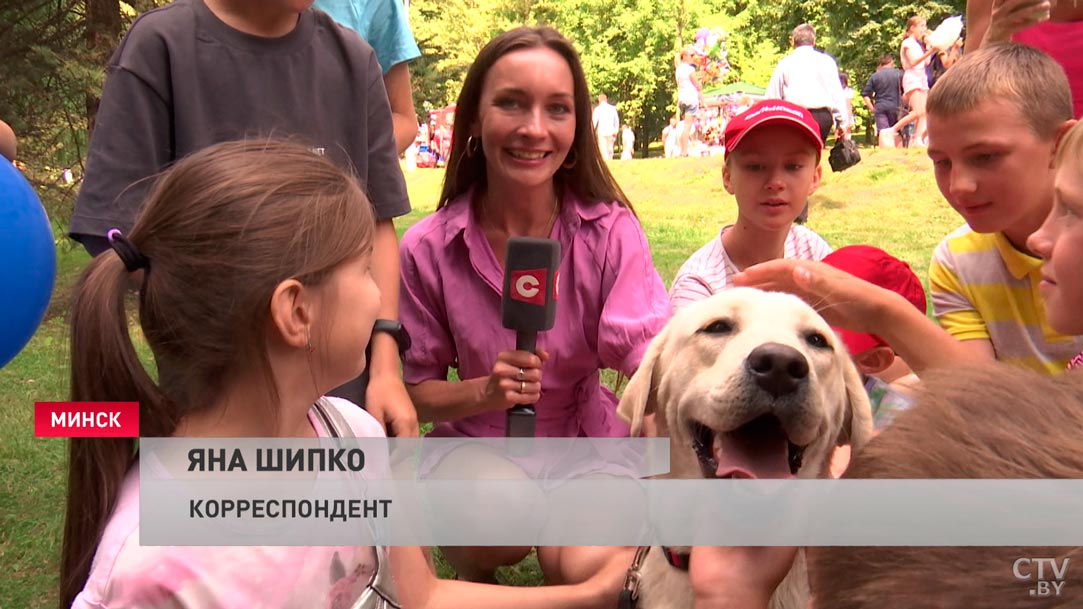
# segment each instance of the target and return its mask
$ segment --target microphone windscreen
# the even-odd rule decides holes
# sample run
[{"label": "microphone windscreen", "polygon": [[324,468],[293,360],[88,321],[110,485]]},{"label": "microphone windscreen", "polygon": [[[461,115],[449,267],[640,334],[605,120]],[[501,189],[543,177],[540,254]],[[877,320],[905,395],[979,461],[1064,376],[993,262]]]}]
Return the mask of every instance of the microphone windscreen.
[{"label": "microphone windscreen", "polygon": [[561,252],[560,243],[556,240],[525,237],[511,237],[507,244],[502,302],[502,319],[504,327],[520,331],[542,331],[551,329],[555,322]]}]

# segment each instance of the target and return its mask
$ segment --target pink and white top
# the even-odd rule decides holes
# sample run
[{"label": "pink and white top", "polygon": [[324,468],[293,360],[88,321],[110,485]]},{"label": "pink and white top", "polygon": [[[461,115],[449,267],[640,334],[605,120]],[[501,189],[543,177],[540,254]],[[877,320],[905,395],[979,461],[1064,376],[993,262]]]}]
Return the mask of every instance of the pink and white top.
[{"label": "pink and white top", "polygon": [[[694,302],[708,297],[732,286],[732,277],[740,271],[732,261],[727,253],[722,240],[722,234],[731,227],[727,226],[712,240],[699,249],[683,264],[674,280],[670,290],[669,296],[675,310]],[[784,258],[793,258],[820,261],[833,251],[824,239],[812,230],[800,225],[794,224],[788,232],[784,246]]]},{"label": "pink and white top", "polygon": [[[122,485],[116,506],[97,549],[87,583],[73,603],[73,609],[218,609],[237,608],[328,609],[349,609],[363,592],[376,566],[374,549],[370,547],[185,547],[141,546],[139,540],[139,467],[137,463],[128,473]],[[357,437],[382,437],[384,433],[379,423],[359,407],[339,398],[327,398],[347,420]],[[310,411],[309,418],[319,437],[331,436],[314,413]]]}]

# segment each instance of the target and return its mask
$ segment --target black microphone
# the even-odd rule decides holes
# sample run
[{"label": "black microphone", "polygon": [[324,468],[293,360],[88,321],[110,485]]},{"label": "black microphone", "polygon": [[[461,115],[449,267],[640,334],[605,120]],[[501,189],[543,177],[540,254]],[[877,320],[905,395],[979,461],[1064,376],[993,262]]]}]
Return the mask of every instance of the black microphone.
[{"label": "black microphone", "polygon": [[[560,243],[556,240],[525,237],[511,237],[507,244],[502,303],[502,321],[505,328],[516,330],[516,349],[534,353],[536,349],[537,332],[551,329],[555,322],[561,249]],[[517,405],[507,411],[506,437],[533,437],[535,432],[535,409],[530,405]]]}]

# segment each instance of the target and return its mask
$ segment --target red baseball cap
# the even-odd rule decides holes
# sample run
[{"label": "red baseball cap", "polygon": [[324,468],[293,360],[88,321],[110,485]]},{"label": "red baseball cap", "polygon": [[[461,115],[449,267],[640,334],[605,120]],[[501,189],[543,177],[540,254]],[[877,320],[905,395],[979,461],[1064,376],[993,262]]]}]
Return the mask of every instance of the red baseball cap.
[{"label": "red baseball cap", "polygon": [[[920,311],[926,313],[926,296],[922,283],[907,263],[896,258],[878,248],[865,245],[853,245],[840,248],[822,259],[823,262],[876,285],[900,294]],[[879,346],[886,346],[886,342],[877,335],[850,331],[838,327],[833,328],[846,345],[851,355],[858,355]]]},{"label": "red baseball cap", "polygon": [[781,124],[792,125],[798,132],[807,137],[808,141],[819,151],[824,147],[818,124],[806,108],[778,99],[766,99],[756,103],[745,111],[731,119],[727,124],[724,132],[725,152],[727,157],[739,144],[743,137],[756,128],[769,124]]}]

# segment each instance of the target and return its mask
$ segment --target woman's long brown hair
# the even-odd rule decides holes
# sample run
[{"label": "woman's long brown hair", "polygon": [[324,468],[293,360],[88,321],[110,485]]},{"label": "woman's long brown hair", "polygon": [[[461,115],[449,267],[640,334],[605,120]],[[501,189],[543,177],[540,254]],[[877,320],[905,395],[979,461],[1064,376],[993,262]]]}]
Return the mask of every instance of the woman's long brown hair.
[{"label": "woman's long brown hair", "polygon": [[519,27],[494,38],[481,50],[469,69],[456,104],[451,151],[437,209],[441,208],[473,187],[483,193],[487,184],[485,155],[481,149],[475,155],[468,155],[466,142],[479,118],[480,98],[485,79],[493,64],[507,53],[534,48],[549,48],[563,57],[572,72],[576,126],[573,143],[565,164],[554,176],[558,188],[571,191],[588,203],[609,202],[615,201],[634,212],[631,203],[610,172],[599,151],[592,124],[592,107],[586,79],[576,49],[561,33],[551,27]]},{"label": "woman's long brown hair", "polygon": [[[92,261],[75,287],[71,313],[71,399],[78,401],[138,401],[141,437],[171,436],[181,418],[211,403],[240,366],[259,366],[273,388],[270,366],[263,345],[271,294],[280,282],[292,277],[315,286],[340,264],[372,247],[374,224],[371,206],[353,177],[305,147],[290,142],[266,141],[221,143],[181,160],[161,178],[128,238],[150,261],[138,292],[139,322],[158,369],[158,384],[142,365],[130,335],[125,304],[134,274],[130,274],[117,254],[109,250]],[[59,606],[66,609],[85,586],[94,554],[137,450],[135,439],[75,439],[70,442],[68,494],[61,567]]]}]

